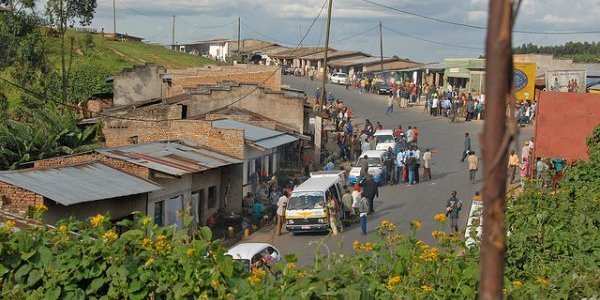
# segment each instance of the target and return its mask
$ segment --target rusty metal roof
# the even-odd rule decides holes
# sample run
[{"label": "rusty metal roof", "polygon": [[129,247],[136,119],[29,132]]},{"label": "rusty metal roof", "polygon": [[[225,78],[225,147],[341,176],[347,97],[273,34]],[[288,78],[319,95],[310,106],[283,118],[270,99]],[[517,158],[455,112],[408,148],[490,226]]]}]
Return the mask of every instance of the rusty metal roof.
[{"label": "rusty metal roof", "polygon": [[66,206],[81,203],[126,196],[145,193],[163,189],[154,183],[117,170],[97,161],[92,161],[80,164],[57,167],[46,167],[0,172],[0,181],[13,185],[40,195]]},{"label": "rusty metal roof", "polygon": [[193,147],[185,145],[179,141],[159,141],[125,146],[121,147],[100,149],[96,150],[100,154],[125,161],[167,174],[177,176],[188,174],[201,172],[207,170],[234,164],[243,163],[243,161],[209,150],[197,147]]}]

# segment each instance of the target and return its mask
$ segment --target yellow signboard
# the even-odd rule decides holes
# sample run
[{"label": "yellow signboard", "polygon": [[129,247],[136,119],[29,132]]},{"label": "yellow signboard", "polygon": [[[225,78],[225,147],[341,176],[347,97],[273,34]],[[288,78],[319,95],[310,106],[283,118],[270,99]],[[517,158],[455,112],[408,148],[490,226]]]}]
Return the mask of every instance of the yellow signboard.
[{"label": "yellow signboard", "polygon": [[536,64],[533,62],[513,62],[513,83],[515,92],[514,96],[516,100],[529,100],[533,101],[534,99],[535,86],[536,76]]}]

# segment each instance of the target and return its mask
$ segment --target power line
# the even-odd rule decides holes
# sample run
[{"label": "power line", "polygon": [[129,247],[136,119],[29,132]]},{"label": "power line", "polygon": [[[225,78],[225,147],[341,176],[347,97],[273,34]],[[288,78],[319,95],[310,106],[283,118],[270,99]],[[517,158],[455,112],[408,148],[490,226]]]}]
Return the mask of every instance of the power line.
[{"label": "power line", "polygon": [[193,26],[197,28],[204,29],[213,29],[225,27],[233,24],[237,22],[237,20],[232,21],[224,24],[218,25],[198,25],[185,20],[180,17],[176,19],[177,20],[189,25]]},{"label": "power line", "polygon": [[257,30],[256,30],[251,27],[246,23],[245,22],[241,22],[242,25],[249,30],[268,40],[276,42],[281,44],[288,45],[293,45],[293,43],[286,42],[281,40],[262,33]]},{"label": "power line", "polygon": [[[465,27],[474,29],[487,30],[487,27],[483,26],[476,25],[451,21],[446,20],[435,17],[425,15],[401,9],[397,8],[387,5],[375,2],[371,0],[360,0],[360,1],[391,10],[417,17],[443,23],[452,25]],[[581,31],[559,32],[548,32],[536,31],[516,30],[512,31],[516,33],[533,34],[540,34],[561,35],[584,34],[599,34],[600,31]]]},{"label": "power line", "polygon": [[419,40],[435,44],[447,46],[457,48],[471,50],[484,50],[484,48],[476,47],[462,46],[443,42],[439,42],[427,39],[426,39],[413,35],[398,31],[385,26],[382,27],[386,29],[386,30],[402,35],[408,37]]},{"label": "power line", "polygon": [[342,38],[334,40],[335,41],[330,42],[330,44],[337,43],[343,41],[349,40],[355,38],[372,31],[373,30],[377,28],[378,28],[378,26],[374,26],[362,32],[352,34]]}]

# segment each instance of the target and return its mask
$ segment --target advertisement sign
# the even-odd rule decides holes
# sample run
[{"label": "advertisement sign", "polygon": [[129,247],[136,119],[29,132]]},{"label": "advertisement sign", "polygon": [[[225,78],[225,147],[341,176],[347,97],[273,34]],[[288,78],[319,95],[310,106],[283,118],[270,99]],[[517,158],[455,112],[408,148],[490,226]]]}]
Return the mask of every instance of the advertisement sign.
[{"label": "advertisement sign", "polygon": [[586,70],[550,70],[546,72],[546,91],[565,92],[586,93]]},{"label": "advertisement sign", "polygon": [[536,75],[536,64],[532,62],[515,62],[513,65],[513,75],[514,95],[515,99],[520,101],[527,100],[534,100],[534,96]]}]

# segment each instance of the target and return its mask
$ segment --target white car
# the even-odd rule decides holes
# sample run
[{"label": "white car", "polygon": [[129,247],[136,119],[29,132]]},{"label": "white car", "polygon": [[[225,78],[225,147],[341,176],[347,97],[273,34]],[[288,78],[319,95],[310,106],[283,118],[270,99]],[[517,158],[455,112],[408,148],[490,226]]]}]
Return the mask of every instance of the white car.
[{"label": "white car", "polygon": [[385,182],[385,174],[383,164],[383,155],[386,151],[378,150],[370,150],[362,153],[359,158],[354,165],[349,173],[348,184],[353,185],[359,180],[361,167],[360,163],[360,159],[367,155],[369,164],[368,173],[373,176],[373,180],[379,185],[383,185]]},{"label": "white car", "polygon": [[391,147],[393,150],[395,147],[395,140],[393,136],[393,130],[378,130],[374,133],[374,137],[375,137],[377,142],[376,146],[376,150],[384,150],[384,151]]},{"label": "white car", "polygon": [[281,258],[281,253],[273,246],[266,243],[240,243],[231,248],[226,254],[231,256],[234,260],[238,260],[242,262],[245,270],[249,272],[252,268],[261,264],[269,264],[267,265],[276,264]]},{"label": "white car", "polygon": [[344,73],[333,73],[330,77],[330,81],[331,83],[344,84],[344,85],[348,84],[348,75]]}]

